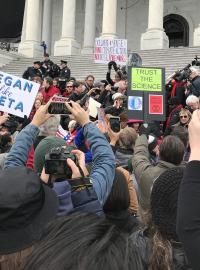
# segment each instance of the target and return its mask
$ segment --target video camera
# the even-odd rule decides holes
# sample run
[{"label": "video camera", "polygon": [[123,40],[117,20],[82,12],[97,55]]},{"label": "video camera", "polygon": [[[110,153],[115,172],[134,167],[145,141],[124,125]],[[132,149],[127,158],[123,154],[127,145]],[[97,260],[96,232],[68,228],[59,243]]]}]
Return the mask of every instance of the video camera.
[{"label": "video camera", "polygon": [[72,171],[70,167],[68,165],[66,160],[69,158],[75,162],[76,165],[77,163],[77,159],[75,155],[70,152],[76,148],[72,147],[67,147],[63,146],[61,147],[56,147],[52,149],[50,153],[45,155],[45,173],[51,175],[64,175],[68,178],[66,179],[70,179],[72,175]]},{"label": "video camera", "polygon": [[172,78],[178,81],[181,81],[189,79],[190,73],[191,75],[191,69],[190,71],[191,64],[189,64],[182,69],[178,71],[176,71]]}]

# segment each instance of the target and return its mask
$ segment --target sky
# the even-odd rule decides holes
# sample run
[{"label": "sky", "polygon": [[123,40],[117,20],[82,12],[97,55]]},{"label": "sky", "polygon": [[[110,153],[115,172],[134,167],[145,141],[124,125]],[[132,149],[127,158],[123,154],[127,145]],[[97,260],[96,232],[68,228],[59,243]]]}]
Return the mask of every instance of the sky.
[{"label": "sky", "polygon": [[22,28],[25,0],[0,0],[0,5],[1,9],[0,16],[0,38],[15,38],[19,36],[20,36]]}]

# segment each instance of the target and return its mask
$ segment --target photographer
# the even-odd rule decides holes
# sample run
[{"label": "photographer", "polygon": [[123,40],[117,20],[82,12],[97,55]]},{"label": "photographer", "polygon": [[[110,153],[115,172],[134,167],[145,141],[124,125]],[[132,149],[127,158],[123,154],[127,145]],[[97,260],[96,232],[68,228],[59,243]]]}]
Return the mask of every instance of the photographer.
[{"label": "photographer", "polygon": [[200,78],[198,69],[194,67],[190,67],[190,70],[191,72],[189,76],[189,81],[190,79],[188,86],[187,85],[188,92],[187,94],[191,95],[191,94],[196,96],[199,97],[200,95]]},{"label": "photographer", "polygon": [[[78,104],[72,101],[72,106],[66,104],[68,109],[75,119],[84,129],[84,135],[88,142],[93,156],[93,162],[91,171],[89,177],[92,181],[94,190],[93,195],[96,191],[96,195],[93,198],[97,198],[100,205],[103,205],[106,200],[111,189],[114,177],[115,163],[115,159],[111,149],[104,135],[90,122],[88,113],[81,108]],[[49,103],[39,108],[30,124],[20,132],[6,160],[4,168],[6,169],[12,167],[25,166],[29,152],[39,132],[39,126],[51,117],[47,112],[50,102]],[[78,164],[75,164],[71,159],[67,159],[68,168],[70,168],[72,172],[72,178],[77,178],[81,179],[80,167],[85,176],[87,172],[85,166],[82,152],[78,150],[74,150],[72,154],[77,156]],[[42,181],[48,182],[49,176],[45,174],[44,168],[41,177]],[[65,199],[70,190],[61,196],[61,199]],[[69,186],[65,175],[64,179],[65,185],[65,191],[67,185]],[[58,176],[54,175],[52,179],[60,178]],[[68,204],[64,206],[59,206],[69,208]],[[45,157],[42,157],[44,162],[45,164]],[[86,209],[87,210],[93,210],[91,209]]]},{"label": "photographer", "polygon": [[123,104],[125,96],[120,93],[115,93],[112,97],[114,103],[113,105],[106,108],[105,109],[105,114],[111,114],[113,116],[119,116],[124,110]]}]

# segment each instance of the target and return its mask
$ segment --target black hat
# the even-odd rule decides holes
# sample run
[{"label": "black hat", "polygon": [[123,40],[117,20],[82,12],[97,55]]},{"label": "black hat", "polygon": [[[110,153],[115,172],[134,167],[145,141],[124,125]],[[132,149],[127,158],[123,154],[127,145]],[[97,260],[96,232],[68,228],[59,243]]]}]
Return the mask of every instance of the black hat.
[{"label": "black hat", "polygon": [[63,60],[61,60],[61,64],[67,64],[67,61]]},{"label": "black hat", "polygon": [[181,181],[183,177],[184,170],[183,166],[169,169],[159,176],[156,180],[153,185],[151,196],[151,207],[152,219],[154,224],[165,237],[170,240],[170,239],[178,241],[178,238],[176,232],[177,205],[179,188]]},{"label": "black hat", "polygon": [[58,208],[58,204],[57,197],[54,191],[42,182],[39,177],[34,171],[24,167],[16,167],[7,169],[0,172],[0,254],[8,254],[17,252],[29,247],[36,242],[40,240],[46,226],[48,222],[55,218]]},{"label": "black hat", "polygon": [[39,61],[34,61],[33,65],[34,64],[42,65],[41,64],[41,62]]}]

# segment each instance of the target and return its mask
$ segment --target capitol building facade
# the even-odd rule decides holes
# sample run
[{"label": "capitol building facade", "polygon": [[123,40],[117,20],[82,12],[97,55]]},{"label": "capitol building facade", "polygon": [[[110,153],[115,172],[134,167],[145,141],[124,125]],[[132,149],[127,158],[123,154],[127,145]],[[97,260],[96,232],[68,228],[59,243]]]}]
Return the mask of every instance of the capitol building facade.
[{"label": "capitol building facade", "polygon": [[41,42],[44,41],[47,45],[47,52],[52,55],[59,56],[79,54],[89,54],[93,52],[94,40],[98,37],[111,39],[116,38],[128,40],[128,51],[134,51],[143,49],[163,49],[171,47],[175,47],[200,46],[200,0],[26,0],[25,4],[21,40],[18,51],[28,57],[35,57],[42,54]]}]

